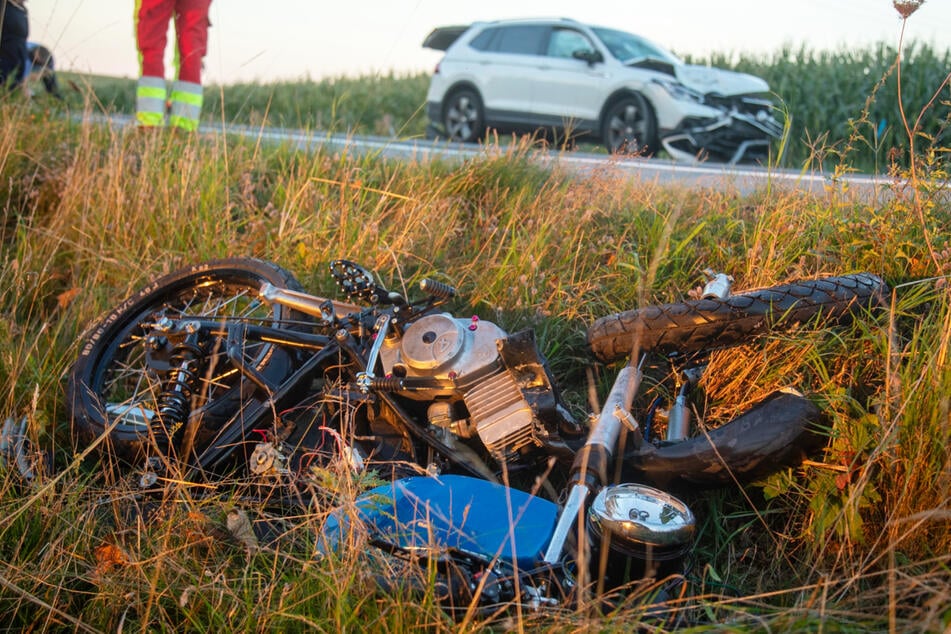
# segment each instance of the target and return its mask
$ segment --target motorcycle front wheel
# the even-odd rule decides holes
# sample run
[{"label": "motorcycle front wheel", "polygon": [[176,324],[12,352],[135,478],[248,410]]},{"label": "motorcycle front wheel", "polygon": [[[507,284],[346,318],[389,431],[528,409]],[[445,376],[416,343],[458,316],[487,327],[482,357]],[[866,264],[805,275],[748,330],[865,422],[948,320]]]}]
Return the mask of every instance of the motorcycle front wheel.
[{"label": "motorcycle front wheel", "polygon": [[709,298],[684,302],[644,307],[605,316],[593,322],[587,332],[587,342],[594,356],[600,361],[611,362],[629,357],[637,344],[638,351],[664,354],[689,353],[737,345],[768,331],[789,328],[818,318],[830,323],[847,321],[856,311],[866,310],[883,304],[888,288],[879,277],[865,272],[848,275],[807,280],[750,291],[729,296],[725,299]]},{"label": "motorcycle front wheel", "polygon": [[[634,350],[671,357],[705,352],[746,343],[758,335],[812,322],[829,324],[848,322],[854,315],[883,305],[888,288],[879,277],[864,272],[848,275],[800,281],[741,293],[723,299],[709,298],[678,303],[644,307],[607,316],[595,321],[587,331],[587,341],[594,355],[604,363],[630,357]],[[682,441],[645,444],[626,453],[624,463],[634,476],[661,486],[680,481],[703,485],[721,485],[731,481],[745,482],[798,462],[825,442],[823,415],[818,407],[802,394],[779,390],[737,418],[707,433],[697,433]]]},{"label": "motorcycle front wheel", "polygon": [[[90,443],[102,437],[107,450],[121,460],[134,463],[147,456],[179,450],[171,445],[176,436],[165,429],[158,415],[160,400],[168,374],[155,357],[174,355],[160,348],[170,346],[150,334],[150,325],[163,318],[178,320],[189,318],[263,326],[300,329],[309,317],[264,299],[259,292],[264,283],[300,291],[301,287],[291,273],[273,263],[249,258],[232,258],[210,261],[188,267],[159,278],[109,312],[84,334],[77,359],[71,369],[67,389],[67,400],[75,435],[80,442]],[[196,453],[227,424],[240,424],[241,411],[264,398],[259,388],[236,368],[227,356],[224,337],[211,335],[213,340],[200,342],[205,356],[190,397],[188,425],[196,428],[192,448]],[[273,385],[289,377],[299,364],[294,352],[268,342],[247,340],[242,347],[243,362]]]}]

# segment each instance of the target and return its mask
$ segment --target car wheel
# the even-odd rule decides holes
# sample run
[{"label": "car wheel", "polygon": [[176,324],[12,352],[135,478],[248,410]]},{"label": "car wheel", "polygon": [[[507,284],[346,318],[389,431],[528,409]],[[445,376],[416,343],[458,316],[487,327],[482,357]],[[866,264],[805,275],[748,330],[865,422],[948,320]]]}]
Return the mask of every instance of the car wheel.
[{"label": "car wheel", "polygon": [[443,122],[446,133],[450,140],[464,142],[475,142],[482,136],[484,124],[484,113],[481,99],[475,91],[470,89],[461,89],[451,94],[444,105],[443,112]]},{"label": "car wheel", "polygon": [[602,140],[606,148],[612,153],[636,154],[646,156],[653,154],[656,150],[656,125],[651,107],[643,96],[635,93],[620,98],[607,109],[602,124]]}]

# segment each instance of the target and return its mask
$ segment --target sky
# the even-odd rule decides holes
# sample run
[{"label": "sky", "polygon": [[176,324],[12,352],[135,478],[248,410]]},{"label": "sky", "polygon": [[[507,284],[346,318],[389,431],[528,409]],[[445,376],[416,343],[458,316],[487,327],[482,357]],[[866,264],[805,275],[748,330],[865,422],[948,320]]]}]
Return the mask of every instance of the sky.
[{"label": "sky", "polygon": [[[442,54],[421,47],[422,41],[433,27],[512,17],[565,17],[637,33],[680,54],[773,52],[786,44],[817,49],[838,49],[881,41],[897,46],[902,22],[891,0],[480,0],[471,3],[434,0],[213,0],[204,81],[208,83],[260,82],[387,73],[403,74],[431,71]],[[28,0],[31,39],[52,48],[58,69],[115,76],[137,77],[138,71],[133,29],[133,0]],[[942,50],[951,48],[951,0],[927,0],[907,22],[904,41],[926,41]]]}]

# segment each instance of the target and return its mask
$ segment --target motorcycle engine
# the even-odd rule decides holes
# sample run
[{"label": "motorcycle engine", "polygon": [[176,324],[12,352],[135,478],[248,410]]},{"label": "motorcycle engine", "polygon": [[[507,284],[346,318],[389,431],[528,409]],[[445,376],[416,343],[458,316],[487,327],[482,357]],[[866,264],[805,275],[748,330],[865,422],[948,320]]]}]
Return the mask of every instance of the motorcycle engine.
[{"label": "motorcycle engine", "polygon": [[[477,436],[496,458],[505,459],[524,447],[541,444],[547,433],[526,396],[534,392],[552,392],[540,361],[535,368],[509,367],[501,353],[511,337],[496,324],[476,318],[462,320],[446,313],[426,315],[409,326],[401,337],[393,337],[385,342],[381,350],[381,358],[386,372],[395,376],[416,377],[430,377],[446,380],[449,387],[404,394],[409,398],[434,401],[429,410],[429,423],[446,428],[461,437]],[[519,348],[531,347],[529,358],[537,358],[533,340],[519,344]],[[456,405],[461,400],[469,416],[459,415]]]}]

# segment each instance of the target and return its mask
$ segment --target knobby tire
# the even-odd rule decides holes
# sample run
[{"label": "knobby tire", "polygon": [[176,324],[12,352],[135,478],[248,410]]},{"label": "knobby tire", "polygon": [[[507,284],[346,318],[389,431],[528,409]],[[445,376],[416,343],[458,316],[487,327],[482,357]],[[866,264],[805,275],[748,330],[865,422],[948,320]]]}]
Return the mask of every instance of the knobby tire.
[{"label": "knobby tire", "polygon": [[720,299],[711,298],[646,307],[605,316],[592,323],[587,332],[587,342],[594,356],[602,362],[611,362],[630,357],[637,343],[638,351],[664,354],[689,353],[746,343],[751,337],[773,330],[783,330],[817,319],[827,323],[848,321],[857,311],[867,310],[883,303],[888,288],[879,277],[865,272],[848,275],[807,280],[750,291]]}]

